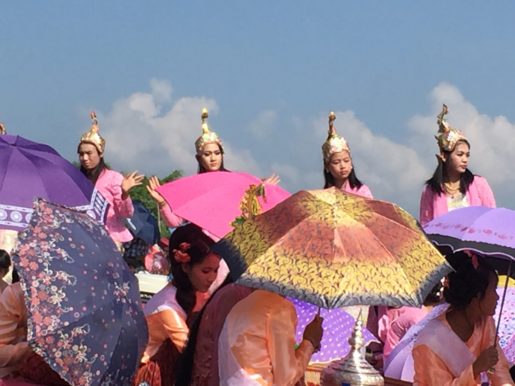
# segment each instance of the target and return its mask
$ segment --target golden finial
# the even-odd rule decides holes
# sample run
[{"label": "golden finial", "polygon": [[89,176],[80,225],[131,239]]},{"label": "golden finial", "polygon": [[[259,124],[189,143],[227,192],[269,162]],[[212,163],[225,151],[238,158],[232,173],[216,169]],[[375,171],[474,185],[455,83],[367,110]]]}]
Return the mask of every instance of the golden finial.
[{"label": "golden finial", "polygon": [[210,131],[207,121],[208,117],[208,112],[207,108],[203,108],[202,111],[201,115],[202,125],[201,124],[203,134],[208,134]]},{"label": "golden finial", "polygon": [[334,122],[336,118],[335,112],[331,111],[328,118],[329,120],[329,128],[328,137],[330,137],[336,134],[336,131],[334,127]]},{"label": "golden finial", "polygon": [[449,128],[445,120],[445,115],[449,114],[448,113],[448,108],[446,104],[443,104],[442,109],[442,110],[438,116],[437,117],[437,122],[439,126],[441,132],[445,132],[449,131]]},{"label": "golden finial", "polygon": [[263,197],[263,199],[266,203],[265,187],[262,183],[258,185],[251,184],[245,192],[242,198],[240,205],[241,215],[234,220],[232,224],[234,226],[240,224],[244,222],[248,219],[250,219],[261,213],[261,206],[259,202],[258,197]]}]

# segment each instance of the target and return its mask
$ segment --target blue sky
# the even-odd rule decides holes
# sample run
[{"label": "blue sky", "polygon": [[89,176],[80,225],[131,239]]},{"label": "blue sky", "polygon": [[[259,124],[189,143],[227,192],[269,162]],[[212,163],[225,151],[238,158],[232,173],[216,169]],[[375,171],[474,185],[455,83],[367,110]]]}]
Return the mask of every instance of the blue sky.
[{"label": "blue sky", "polygon": [[337,111],[336,128],[349,141],[359,177],[372,188],[375,197],[395,201],[416,215],[423,181],[429,177],[435,165],[435,118],[443,101],[449,105],[449,122],[463,130],[472,140],[471,170],[488,177],[500,205],[514,208],[515,178],[510,171],[515,159],[515,112],[512,105],[515,98],[515,23],[515,3],[508,1],[431,1],[235,1],[49,1],[41,2],[3,2],[0,6],[0,119],[11,133],[50,144],[68,159],[74,159],[78,138],[89,126],[88,111],[97,110],[102,132],[108,140],[106,158],[115,169],[162,175],[176,168],[190,174],[195,172],[193,143],[200,131],[200,110],[205,104],[210,110],[210,125],[222,138],[227,147],[227,167],[264,176],[277,172],[287,190],[321,187],[321,145],[326,136],[328,111]]}]

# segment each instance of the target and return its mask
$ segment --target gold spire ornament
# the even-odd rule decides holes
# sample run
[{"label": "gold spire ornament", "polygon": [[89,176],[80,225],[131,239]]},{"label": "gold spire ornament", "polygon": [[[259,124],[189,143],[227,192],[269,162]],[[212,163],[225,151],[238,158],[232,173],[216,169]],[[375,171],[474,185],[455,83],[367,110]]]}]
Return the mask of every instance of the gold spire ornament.
[{"label": "gold spire ornament", "polygon": [[215,132],[210,130],[207,122],[208,116],[208,112],[207,108],[203,108],[201,115],[201,122],[202,122],[201,126],[202,132],[195,142],[195,146],[197,154],[201,154],[205,145],[209,143],[216,143],[220,148],[223,154],[223,145],[221,140]]},{"label": "gold spire ornament", "polygon": [[446,104],[443,104],[442,110],[437,117],[437,121],[439,128],[437,135],[435,137],[441,152],[452,152],[459,140],[469,142],[461,130],[451,127],[445,119],[445,117],[448,113],[448,108]]},{"label": "gold spire ornament", "polygon": [[7,131],[4,124],[0,122],[0,135],[8,134],[7,133]]},{"label": "gold spire ornament", "polygon": [[324,161],[324,163],[328,163],[330,160],[332,155],[339,152],[346,151],[350,154],[350,149],[346,141],[343,137],[338,135],[334,126],[334,122],[336,118],[335,112],[330,112],[329,117],[329,123],[328,136],[326,140],[322,146],[322,150]]},{"label": "gold spire ornament", "polygon": [[345,358],[338,360],[332,362],[328,367],[323,370],[321,377],[321,386],[384,386],[384,379],[365,359],[362,355],[361,350],[365,343],[362,333],[361,311],[355,323],[352,335],[348,341],[351,347],[351,351]]},{"label": "gold spire ornament", "polygon": [[92,123],[89,130],[81,136],[80,143],[89,143],[95,146],[101,156],[104,152],[105,148],[105,141],[103,137],[99,133],[98,119],[95,112],[90,112],[90,116]]}]

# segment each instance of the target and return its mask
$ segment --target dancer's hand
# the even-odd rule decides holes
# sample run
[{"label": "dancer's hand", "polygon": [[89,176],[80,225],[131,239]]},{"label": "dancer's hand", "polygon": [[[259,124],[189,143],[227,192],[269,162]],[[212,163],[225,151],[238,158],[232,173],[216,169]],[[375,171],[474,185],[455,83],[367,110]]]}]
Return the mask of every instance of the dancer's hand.
[{"label": "dancer's hand", "polygon": [[131,189],[136,186],[141,185],[144,179],[144,175],[139,174],[135,171],[125,176],[124,177],[121,184],[122,193],[122,197],[123,199],[127,198]]},{"label": "dancer's hand", "polygon": [[266,184],[276,185],[279,184],[280,180],[279,176],[275,173],[273,174],[267,178],[263,179],[263,182]]},{"label": "dancer's hand", "polygon": [[166,202],[161,194],[157,192],[157,190],[161,185],[158,178],[155,176],[153,176],[148,179],[149,183],[146,187],[147,190],[150,195],[157,203],[160,207],[162,207],[167,204],[166,203]]}]

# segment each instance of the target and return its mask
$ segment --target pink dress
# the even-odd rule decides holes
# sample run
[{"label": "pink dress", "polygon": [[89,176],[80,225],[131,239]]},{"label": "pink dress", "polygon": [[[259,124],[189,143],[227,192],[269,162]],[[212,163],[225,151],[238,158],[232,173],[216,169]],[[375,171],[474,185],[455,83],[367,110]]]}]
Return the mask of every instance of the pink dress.
[{"label": "pink dress", "polygon": [[[420,215],[419,219],[422,226],[423,226],[435,218],[448,212],[447,195],[443,193],[439,195],[432,190],[427,184],[421,196],[420,205]],[[476,175],[466,194],[466,199],[469,206],[483,206],[492,208],[496,207],[495,199],[492,191],[486,179]]]},{"label": "pink dress", "polygon": [[342,188],[343,191],[354,194],[359,195],[366,198],[373,199],[373,196],[368,186],[364,184],[361,187],[357,188],[351,188],[347,181]]},{"label": "pink dress", "polygon": [[379,319],[378,326],[378,335],[382,342],[384,342],[383,357],[386,359],[394,348],[410,328],[424,318],[427,313],[427,308],[405,307],[398,308],[389,308],[383,316]]},{"label": "pink dress", "polygon": [[293,386],[301,379],[305,372],[314,349],[311,343],[305,340],[295,349],[295,337],[297,318],[295,307],[285,298],[272,292],[261,290],[256,290],[236,304],[228,314],[218,341],[219,374],[221,386],[261,386],[265,385],[274,386]]},{"label": "pink dress", "polygon": [[[421,331],[416,339],[413,352],[415,374],[414,375],[414,385],[423,386],[475,386],[481,384],[480,377],[474,378],[472,365],[482,351],[494,344],[495,326],[493,317],[487,317],[477,324],[470,338],[465,343],[453,332],[446,319],[446,312],[444,314],[433,320]],[[497,343],[499,358],[492,374],[487,374],[492,386],[513,386],[514,384],[509,373],[509,366],[502,350]]]},{"label": "pink dress", "polygon": [[122,174],[113,170],[108,169],[104,169],[101,173],[96,182],[95,187],[110,204],[107,214],[106,222],[105,226],[112,239],[117,243],[122,243],[131,241],[133,237],[124,224],[124,219],[132,217],[134,210],[130,196],[123,200],[121,185],[123,178]]}]

